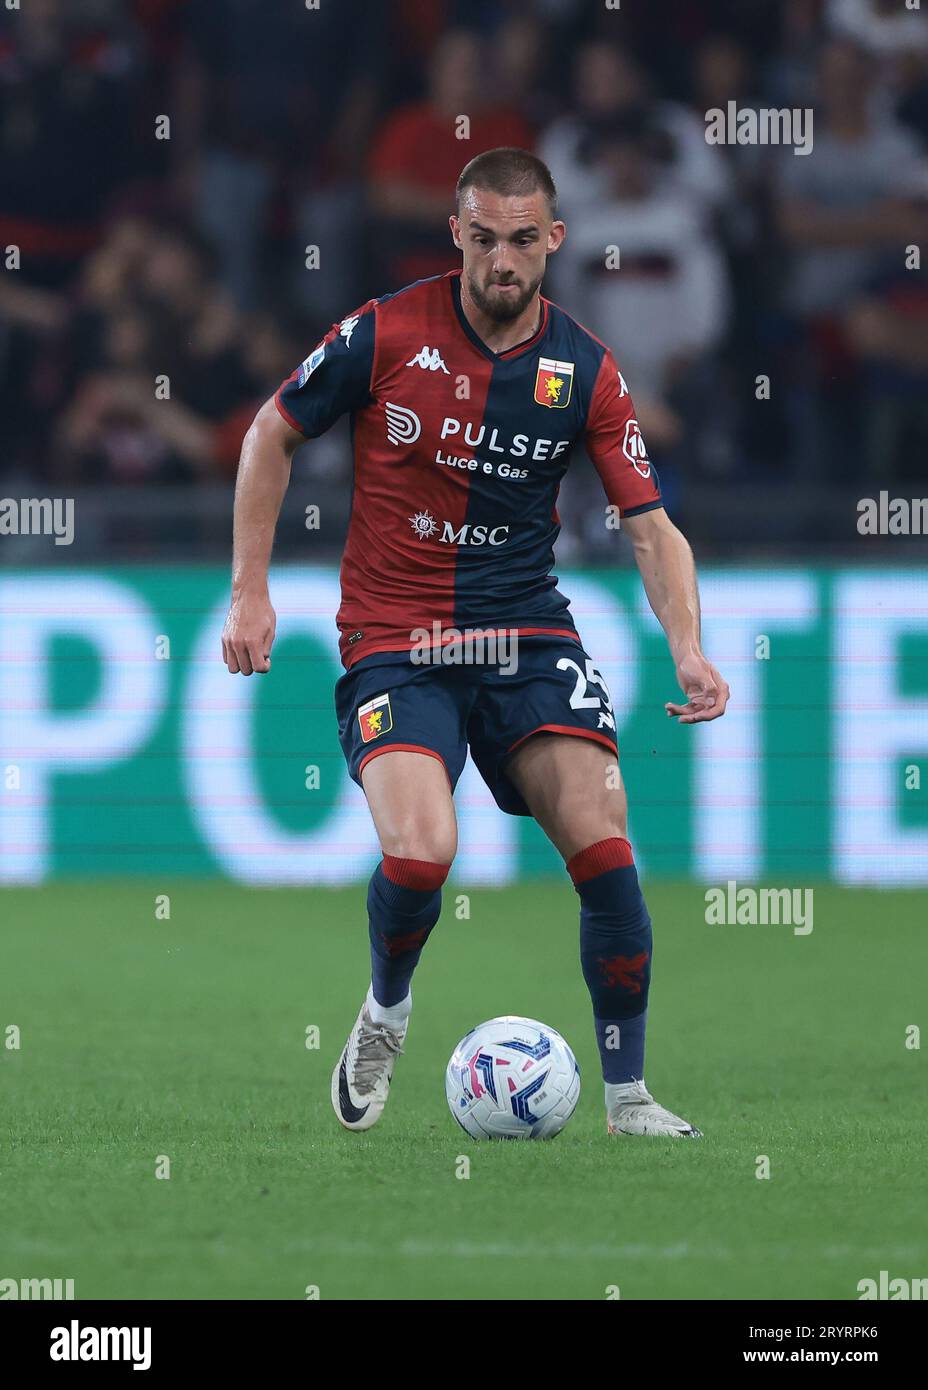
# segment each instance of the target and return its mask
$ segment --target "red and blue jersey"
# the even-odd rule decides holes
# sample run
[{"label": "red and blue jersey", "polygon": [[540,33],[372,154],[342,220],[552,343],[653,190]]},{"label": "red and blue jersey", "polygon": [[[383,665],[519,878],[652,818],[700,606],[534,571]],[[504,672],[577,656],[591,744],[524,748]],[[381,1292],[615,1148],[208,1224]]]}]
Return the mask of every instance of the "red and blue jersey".
[{"label": "red and blue jersey", "polygon": [[348,535],[341,566],[340,649],[345,668],[374,652],[406,650],[422,642],[422,631],[477,628],[576,636],[568,599],[556,586],[553,547],[560,529],[555,501],[575,443],[582,440],[602,480],[607,498],[623,518],[662,506],[659,482],[645,450],[628,389],[608,348],[557,306],[542,297],[540,325],[531,339],[496,354],[475,334],[461,307],[460,270],[369,301],[333,327],[275,394],[277,408],[290,425],[310,439],[319,436],[346,412],[352,419],[354,482]]}]

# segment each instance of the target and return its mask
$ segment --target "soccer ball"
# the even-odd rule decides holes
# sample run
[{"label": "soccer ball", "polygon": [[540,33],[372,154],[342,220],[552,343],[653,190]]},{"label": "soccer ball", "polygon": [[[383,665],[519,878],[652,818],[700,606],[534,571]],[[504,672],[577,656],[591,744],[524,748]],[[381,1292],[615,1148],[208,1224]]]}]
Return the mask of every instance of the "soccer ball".
[{"label": "soccer ball", "polygon": [[462,1039],[449,1060],[445,1079],[446,1095],[451,1112],[464,1130],[474,1139],[545,1139],[557,1135],[574,1113],[580,1093],[580,1070],[570,1046],[558,1032],[535,1020],[516,1016],[502,1016],[479,1025]]}]

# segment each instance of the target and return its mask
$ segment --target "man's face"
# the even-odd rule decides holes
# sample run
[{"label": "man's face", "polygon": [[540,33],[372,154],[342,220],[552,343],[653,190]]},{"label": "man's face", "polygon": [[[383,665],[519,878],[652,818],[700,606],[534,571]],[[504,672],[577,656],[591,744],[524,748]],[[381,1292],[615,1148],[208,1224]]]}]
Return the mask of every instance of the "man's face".
[{"label": "man's face", "polygon": [[552,220],[546,197],[540,190],[527,195],[503,196],[475,187],[465,190],[459,214],[449,219],[455,246],[463,252],[463,277],[471,298],[481,311],[498,323],[518,319],[538,290],[544,275],[547,256],[558,249],[566,233],[564,222]]}]

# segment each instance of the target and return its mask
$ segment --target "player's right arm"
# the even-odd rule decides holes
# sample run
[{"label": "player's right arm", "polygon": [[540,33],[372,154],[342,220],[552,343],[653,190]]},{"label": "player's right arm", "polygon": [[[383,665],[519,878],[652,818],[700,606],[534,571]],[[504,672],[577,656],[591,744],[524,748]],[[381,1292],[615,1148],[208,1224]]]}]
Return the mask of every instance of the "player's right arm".
[{"label": "player's right arm", "polygon": [[270,654],[276,630],[276,618],[268,592],[268,572],[278,516],[289,481],[293,452],[305,438],[282,417],[272,397],[261,407],[245,437],[238,470],[234,508],[232,598],[222,637],[223,658],[231,673],[266,673],[270,668]]},{"label": "player's right arm", "polygon": [[289,481],[293,453],[300,444],[325,432],[342,415],[357,410],[369,400],[374,353],[374,299],[337,324],[263,406],[245,436],[238,470],[234,510],[232,600],[222,636],[223,658],[231,673],[266,673],[270,668],[270,654],[276,630],[276,617],[269,597],[268,574],[278,516]]}]

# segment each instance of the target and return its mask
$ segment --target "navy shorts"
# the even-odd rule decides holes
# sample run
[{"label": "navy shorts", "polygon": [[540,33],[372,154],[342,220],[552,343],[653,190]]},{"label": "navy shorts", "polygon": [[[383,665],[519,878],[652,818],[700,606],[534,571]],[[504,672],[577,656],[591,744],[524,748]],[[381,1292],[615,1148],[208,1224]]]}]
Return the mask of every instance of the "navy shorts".
[{"label": "navy shorts", "polygon": [[392,748],[429,753],[443,762],[453,792],[466,762],[467,750],[502,811],[527,816],[530,810],[505,773],[506,759],[533,733],[545,731],[584,736],[604,744],[617,756],[614,713],[604,679],[578,641],[561,636],[532,636],[519,638],[516,669],[508,669],[506,660],[479,664],[415,664],[407,652],[375,653],[359,661],[336,682],[335,694],[340,742],[352,779],[361,785],[361,772],[367,761]]}]

